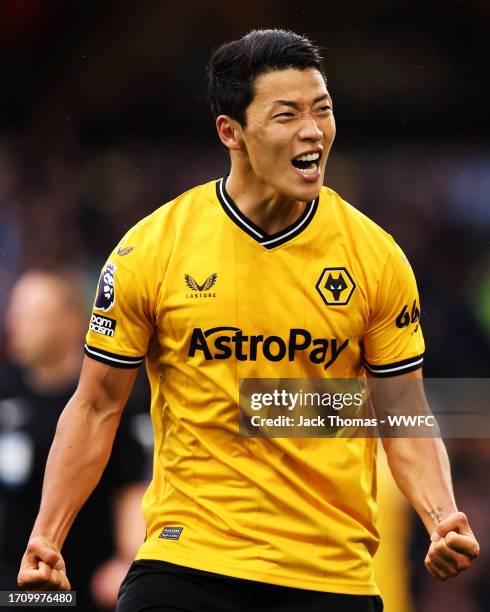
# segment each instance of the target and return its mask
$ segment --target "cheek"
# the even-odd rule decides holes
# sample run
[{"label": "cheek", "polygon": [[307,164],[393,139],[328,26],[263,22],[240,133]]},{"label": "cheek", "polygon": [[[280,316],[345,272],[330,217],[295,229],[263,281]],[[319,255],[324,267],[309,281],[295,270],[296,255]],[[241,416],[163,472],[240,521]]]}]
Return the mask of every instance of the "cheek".
[{"label": "cheek", "polygon": [[261,165],[262,167],[267,166],[277,165],[278,161],[287,157],[288,145],[288,138],[281,138],[281,135],[276,132],[269,131],[265,129],[256,131],[248,149],[252,164],[256,163]]},{"label": "cheek", "polygon": [[335,120],[333,116],[331,116],[328,120],[328,122],[325,129],[326,131],[327,139],[331,141],[335,138],[336,132],[336,125]]},{"label": "cheek", "polygon": [[277,167],[280,161],[284,159],[284,148],[281,148],[280,146],[269,143],[267,147],[262,150],[261,156],[263,164],[269,166]]},{"label": "cheek", "polygon": [[52,329],[56,327],[56,317],[50,313],[46,313],[41,309],[38,311],[28,313],[24,316],[15,331],[18,341],[25,345],[34,346],[47,345],[53,333]]},{"label": "cheek", "polygon": [[6,328],[10,341],[16,344],[20,343],[24,343],[27,338],[31,335],[31,328],[33,334],[36,334],[38,328],[31,326],[31,319],[28,315],[22,316],[16,314],[10,316],[7,322]]}]

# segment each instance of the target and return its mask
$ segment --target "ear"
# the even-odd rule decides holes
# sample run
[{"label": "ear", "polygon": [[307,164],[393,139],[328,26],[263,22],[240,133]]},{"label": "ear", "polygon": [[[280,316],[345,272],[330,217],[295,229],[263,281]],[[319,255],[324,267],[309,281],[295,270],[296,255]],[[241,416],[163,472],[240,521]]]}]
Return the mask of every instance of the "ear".
[{"label": "ear", "polygon": [[242,127],[239,122],[226,115],[219,115],[216,120],[216,126],[219,137],[222,142],[228,149],[235,150],[240,150],[243,146],[243,136]]}]

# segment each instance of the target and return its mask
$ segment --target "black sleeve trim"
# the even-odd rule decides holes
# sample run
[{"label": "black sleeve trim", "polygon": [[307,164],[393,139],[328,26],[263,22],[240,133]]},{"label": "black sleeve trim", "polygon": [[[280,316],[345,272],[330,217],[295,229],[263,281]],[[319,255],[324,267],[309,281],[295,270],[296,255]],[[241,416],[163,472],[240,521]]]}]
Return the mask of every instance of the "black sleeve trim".
[{"label": "black sleeve trim", "polygon": [[380,377],[387,377],[394,376],[414,371],[422,367],[423,363],[423,353],[421,355],[389,364],[377,365],[372,365],[365,361],[364,364],[367,369],[373,376]]},{"label": "black sleeve trim", "polygon": [[138,357],[134,357],[118,355],[98,348],[89,346],[90,345],[85,344],[84,351],[87,355],[93,359],[114,367],[125,368],[137,368],[144,360],[146,356]]}]

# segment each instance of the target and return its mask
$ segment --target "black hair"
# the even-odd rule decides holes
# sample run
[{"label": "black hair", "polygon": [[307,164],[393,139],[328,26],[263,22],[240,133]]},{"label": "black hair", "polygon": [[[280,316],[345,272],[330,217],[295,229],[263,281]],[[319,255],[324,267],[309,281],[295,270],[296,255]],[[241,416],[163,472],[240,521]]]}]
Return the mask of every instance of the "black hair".
[{"label": "black hair", "polygon": [[244,126],[246,125],[246,110],[254,96],[254,80],[260,75],[273,70],[316,68],[326,81],[320,49],[309,39],[290,31],[279,29],[267,29],[265,30],[253,30],[238,40],[223,44],[212,54],[207,71],[209,100],[214,117],[224,114],[232,117]]}]

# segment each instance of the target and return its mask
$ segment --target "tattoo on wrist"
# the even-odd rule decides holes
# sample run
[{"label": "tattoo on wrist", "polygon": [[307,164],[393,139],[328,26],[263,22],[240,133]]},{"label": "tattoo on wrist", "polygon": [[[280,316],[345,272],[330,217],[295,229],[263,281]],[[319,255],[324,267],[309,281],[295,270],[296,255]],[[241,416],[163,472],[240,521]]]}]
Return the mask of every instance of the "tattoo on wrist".
[{"label": "tattoo on wrist", "polygon": [[443,507],[439,505],[434,509],[431,509],[428,513],[429,515],[437,525],[439,523],[443,520],[444,516],[443,511]]}]

